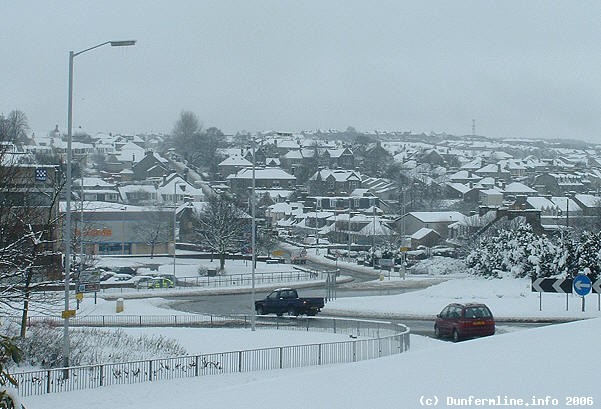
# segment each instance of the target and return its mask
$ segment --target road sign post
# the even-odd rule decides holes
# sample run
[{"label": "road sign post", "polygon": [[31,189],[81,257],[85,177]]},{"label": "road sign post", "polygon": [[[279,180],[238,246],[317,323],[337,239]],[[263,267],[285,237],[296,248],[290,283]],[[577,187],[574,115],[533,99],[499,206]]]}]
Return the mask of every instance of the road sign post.
[{"label": "road sign post", "polygon": [[592,283],[588,276],[584,274],[578,274],[573,281],[573,291],[580,296],[582,301],[582,312],[586,311],[585,310],[585,296],[591,292],[592,288]]},{"label": "road sign post", "polygon": [[598,310],[601,311],[601,279],[599,279],[595,281],[592,286],[592,291],[598,295]]},{"label": "road sign post", "polygon": [[532,292],[539,292],[539,310],[543,311],[542,310],[542,292],[561,293],[566,293],[566,312],[569,308],[569,304],[568,295],[573,292],[573,280],[570,278],[538,278],[532,280]]}]

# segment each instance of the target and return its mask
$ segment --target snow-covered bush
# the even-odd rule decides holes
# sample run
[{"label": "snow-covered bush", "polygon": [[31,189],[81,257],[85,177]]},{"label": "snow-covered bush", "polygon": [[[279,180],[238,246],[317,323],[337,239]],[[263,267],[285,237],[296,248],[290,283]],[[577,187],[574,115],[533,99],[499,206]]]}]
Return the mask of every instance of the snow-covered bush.
[{"label": "snow-covered bush", "polygon": [[[71,348],[70,361],[71,366],[119,362],[167,357],[186,355],[186,350],[174,340],[161,336],[151,336],[147,335],[133,336],[128,335],[121,329],[71,328],[70,333]],[[23,364],[34,367],[50,368],[62,366],[63,353],[62,348],[62,328],[47,326],[36,326],[31,328],[26,339],[20,341],[19,345],[23,352]]]},{"label": "snow-covered bush", "polygon": [[543,277],[557,274],[553,262],[556,257],[557,247],[544,235],[539,236],[534,233],[531,226],[522,219],[517,219],[508,226],[494,231],[482,237],[477,246],[466,256],[466,263],[472,274],[495,278],[512,277]]},{"label": "snow-covered bush", "polygon": [[519,220],[511,225],[495,230],[480,238],[478,245],[472,249],[466,258],[466,263],[472,274],[490,277],[529,277],[533,278],[558,276],[571,277],[581,272],[586,268],[590,269],[589,277],[592,281],[598,279],[601,274],[601,232],[585,232],[575,238],[569,230],[561,231],[559,235],[550,239],[544,235],[538,235],[534,233],[530,225],[523,220]]}]

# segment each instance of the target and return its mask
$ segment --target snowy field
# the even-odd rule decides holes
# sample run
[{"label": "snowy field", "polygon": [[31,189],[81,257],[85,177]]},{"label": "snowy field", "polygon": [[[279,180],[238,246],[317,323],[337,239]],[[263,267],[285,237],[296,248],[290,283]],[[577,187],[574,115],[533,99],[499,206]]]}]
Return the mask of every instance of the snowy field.
[{"label": "snowy field", "polygon": [[[261,408],[282,401],[286,408],[326,408],[333,409],[406,408],[410,409],[428,406],[463,408],[499,406],[504,403],[506,407],[545,406],[564,408],[571,406],[601,407],[601,396],[597,382],[601,358],[595,353],[601,332],[601,318],[531,329],[522,329],[485,338],[453,343],[413,335],[411,351],[396,356],[352,364],[216,376],[110,387],[24,398],[29,409],[110,408],[134,409],[184,408]],[[579,297],[568,296],[569,311],[565,311],[566,295],[543,294],[543,312],[539,311],[539,294],[530,292],[529,280],[491,280],[468,278],[461,274],[446,274],[449,280],[422,290],[392,296],[343,298],[327,305],[326,311],[357,314],[433,316],[448,303],[456,301],[485,302],[497,317],[538,318],[542,317],[579,318],[599,316],[596,294],[587,297],[587,312],[581,313]],[[164,335],[178,340],[191,354],[346,339],[340,335],[263,330],[221,329],[126,329],[132,334],[147,333]],[[126,314],[183,314],[170,309],[167,300],[157,298],[150,300],[126,300]],[[100,300],[96,306],[88,299],[82,305],[81,314],[114,314],[114,302]],[[374,286],[393,281],[402,281],[401,277],[375,279]],[[425,277],[409,277],[405,280],[421,280]]]}]

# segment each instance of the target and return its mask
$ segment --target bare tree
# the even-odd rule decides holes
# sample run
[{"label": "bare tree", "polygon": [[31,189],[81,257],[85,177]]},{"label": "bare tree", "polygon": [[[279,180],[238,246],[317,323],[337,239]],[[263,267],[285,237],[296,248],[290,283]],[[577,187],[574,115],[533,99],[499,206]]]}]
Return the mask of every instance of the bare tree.
[{"label": "bare tree", "polygon": [[138,238],[146,244],[150,249],[150,257],[153,258],[155,252],[156,246],[162,243],[168,243],[173,234],[173,219],[164,216],[169,214],[159,208],[159,212],[147,212],[143,220],[139,221],[134,227],[134,231]]},{"label": "bare tree", "polygon": [[[0,303],[10,308],[21,310],[21,337],[25,337],[27,320],[31,302],[39,301],[38,307],[48,308],[48,296],[43,292],[37,291],[46,280],[60,278],[60,253],[58,243],[58,202],[63,183],[60,173],[51,167],[38,168],[13,164],[0,167]],[[5,154],[5,164],[8,159]]]},{"label": "bare tree", "polygon": [[236,207],[232,202],[218,196],[213,196],[208,199],[207,205],[200,213],[196,215],[195,224],[195,231],[198,236],[200,243],[217,254],[220,261],[220,270],[223,271],[227,252],[238,252],[242,246],[244,234],[248,228],[248,222],[249,216]]},{"label": "bare tree", "polygon": [[194,141],[198,134],[202,130],[202,126],[199,121],[197,115],[190,111],[182,111],[179,118],[175,124],[172,134],[174,144],[177,152],[187,157],[187,155],[191,153],[190,148],[194,146]]},{"label": "bare tree", "polygon": [[27,142],[28,138],[26,133],[30,130],[26,115],[22,111],[14,110],[9,113],[7,117],[0,115],[0,141],[6,141],[18,144]]}]

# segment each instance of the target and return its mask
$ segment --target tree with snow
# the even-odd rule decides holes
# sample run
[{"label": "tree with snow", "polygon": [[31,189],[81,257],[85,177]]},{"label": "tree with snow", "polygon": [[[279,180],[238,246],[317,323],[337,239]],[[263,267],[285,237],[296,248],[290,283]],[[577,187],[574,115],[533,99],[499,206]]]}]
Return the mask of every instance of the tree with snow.
[{"label": "tree with snow", "polygon": [[226,256],[228,252],[236,252],[240,250],[243,244],[248,225],[248,216],[238,208],[230,201],[218,196],[211,196],[208,200],[208,205],[199,213],[195,215],[195,231],[198,236],[200,244],[210,249],[218,255],[220,262],[220,271],[224,270]]}]

